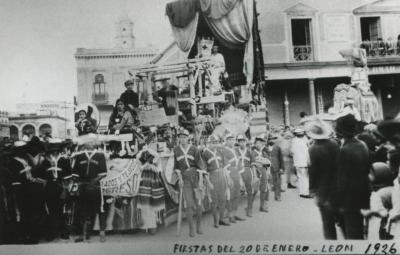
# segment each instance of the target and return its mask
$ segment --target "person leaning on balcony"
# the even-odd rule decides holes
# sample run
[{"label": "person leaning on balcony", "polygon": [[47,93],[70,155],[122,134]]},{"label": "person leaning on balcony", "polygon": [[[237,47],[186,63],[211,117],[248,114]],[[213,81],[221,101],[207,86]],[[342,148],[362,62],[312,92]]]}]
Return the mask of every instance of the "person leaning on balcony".
[{"label": "person leaning on balcony", "polygon": [[377,45],[378,53],[381,57],[381,55],[385,55],[386,53],[386,47],[385,43],[384,43],[382,38],[377,38]]},{"label": "person leaning on balcony", "polygon": [[115,106],[109,120],[109,129],[110,133],[117,134],[131,133],[132,132],[132,128],[134,124],[134,120],[131,113],[128,108],[125,104],[123,100],[119,99],[117,99]]}]

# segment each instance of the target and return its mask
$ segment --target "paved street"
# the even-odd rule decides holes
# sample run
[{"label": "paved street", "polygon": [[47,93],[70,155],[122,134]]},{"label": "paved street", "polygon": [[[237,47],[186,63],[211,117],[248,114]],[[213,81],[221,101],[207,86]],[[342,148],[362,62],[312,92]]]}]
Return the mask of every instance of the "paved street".
[{"label": "paved street", "polygon": [[[203,216],[203,235],[198,235],[194,238],[188,237],[188,228],[187,223],[183,220],[182,229],[182,233],[180,237],[176,237],[176,223],[166,228],[160,228],[155,235],[151,235],[143,231],[133,234],[109,234],[107,242],[133,242],[172,241],[212,241],[219,240],[223,241],[230,240],[306,240],[310,241],[323,239],[320,216],[313,199],[306,199],[298,197],[298,191],[292,189],[282,193],[282,202],[277,202],[273,200],[269,202],[269,213],[263,213],[258,211],[259,200],[257,195],[255,203],[255,209],[252,218],[246,218],[246,221],[240,222],[227,227],[221,226],[216,230],[213,226],[212,214],[208,213]],[[243,199],[240,206],[240,215],[244,216],[245,201]],[[90,242],[98,243],[98,237],[94,236]]]}]

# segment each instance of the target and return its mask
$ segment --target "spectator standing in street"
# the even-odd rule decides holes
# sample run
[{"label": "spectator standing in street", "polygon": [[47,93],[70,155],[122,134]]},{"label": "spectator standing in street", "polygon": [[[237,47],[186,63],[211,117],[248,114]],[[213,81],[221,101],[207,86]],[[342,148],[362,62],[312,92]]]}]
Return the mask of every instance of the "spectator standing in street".
[{"label": "spectator standing in street", "polygon": [[292,141],[291,151],[293,158],[293,163],[297,173],[298,177],[298,185],[300,197],[305,198],[310,198],[309,187],[309,182],[308,171],[309,163],[308,142],[305,136],[305,132],[302,128],[297,128],[294,132],[295,136]]},{"label": "spectator standing in street", "polygon": [[340,149],[338,143],[330,138],[333,132],[332,127],[326,122],[319,119],[316,119],[305,123],[305,129],[308,136],[315,141],[309,149],[310,161],[309,176],[310,190],[316,197],[316,203],[319,209],[321,215],[324,237],[327,240],[336,240],[337,238],[335,223],[336,214],[335,207],[335,189],[336,181],[337,161]]},{"label": "spectator standing in street", "polygon": [[340,224],[346,239],[363,239],[363,218],[359,210],[369,208],[369,200],[370,194],[368,177],[370,164],[369,159],[369,152],[367,146],[361,141],[355,138],[358,122],[352,113],[337,119],[336,128],[337,135],[343,139],[338,159],[337,183],[338,201],[338,207],[340,215]]}]

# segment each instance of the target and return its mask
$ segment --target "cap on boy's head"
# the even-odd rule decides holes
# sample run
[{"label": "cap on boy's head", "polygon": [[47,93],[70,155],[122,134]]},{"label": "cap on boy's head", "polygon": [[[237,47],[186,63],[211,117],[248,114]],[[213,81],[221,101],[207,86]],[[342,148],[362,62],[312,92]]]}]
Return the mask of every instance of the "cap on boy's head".
[{"label": "cap on boy's head", "polygon": [[126,87],[130,85],[133,85],[135,83],[131,80],[128,80],[124,83],[125,87]]},{"label": "cap on boy's head", "polygon": [[246,141],[246,138],[242,135],[238,135],[237,137],[237,141]]}]

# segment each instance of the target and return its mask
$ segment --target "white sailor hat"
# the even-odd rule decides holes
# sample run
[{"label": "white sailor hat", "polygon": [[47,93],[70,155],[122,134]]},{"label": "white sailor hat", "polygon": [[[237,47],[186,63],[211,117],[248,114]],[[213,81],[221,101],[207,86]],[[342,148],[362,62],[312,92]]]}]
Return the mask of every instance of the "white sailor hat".
[{"label": "white sailor hat", "polygon": [[240,135],[237,136],[237,141],[244,140],[246,140],[246,137],[245,136],[240,134]]},{"label": "white sailor hat", "polygon": [[189,131],[185,129],[181,129],[180,131],[179,129],[178,136],[184,135],[185,136],[189,136]]}]

